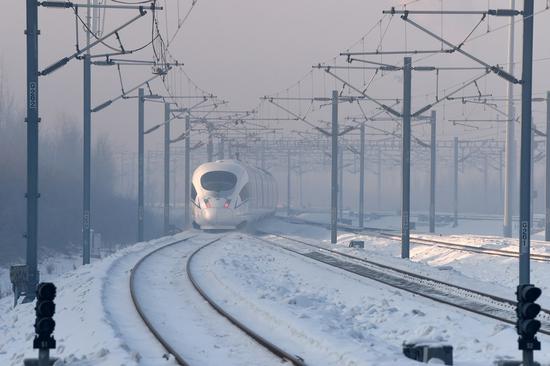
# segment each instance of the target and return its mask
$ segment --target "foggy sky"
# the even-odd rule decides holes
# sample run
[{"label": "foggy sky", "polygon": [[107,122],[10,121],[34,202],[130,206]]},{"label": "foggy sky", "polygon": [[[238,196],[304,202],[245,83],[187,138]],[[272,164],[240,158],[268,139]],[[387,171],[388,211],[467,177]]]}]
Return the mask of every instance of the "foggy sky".
[{"label": "foggy sky", "polygon": [[[273,1],[251,0],[200,0],[172,48],[172,52],[185,63],[186,71],[200,87],[230,101],[235,108],[253,108],[258,102],[258,97],[283,89],[296,81],[309,70],[311,65],[330,59],[361,37],[381,16],[382,9],[400,5],[398,1],[320,0],[291,0]],[[57,126],[60,119],[69,117],[81,124],[82,66],[80,61],[72,61],[68,66],[41,80],[41,105],[42,129]],[[10,12],[2,12],[0,27],[0,57],[7,80],[20,105],[24,105],[25,58],[25,38],[23,33],[25,16],[24,1],[12,2]],[[40,8],[40,64],[42,68],[74,51],[74,19],[70,10],[48,9]],[[133,151],[135,143],[136,100],[118,102],[108,109],[94,115],[94,135],[109,133],[114,142]],[[121,93],[115,69],[94,67],[93,102],[94,106]],[[486,52],[495,57],[495,62],[506,61],[507,30],[499,32],[487,42],[475,43],[468,50]],[[467,20],[454,18],[445,20],[444,30],[453,41],[458,41],[476,22],[478,18]],[[142,44],[149,30],[149,20],[137,22],[128,32],[122,34],[127,46]],[[544,37],[550,30],[546,12],[536,19],[537,44],[534,57],[543,57],[550,52],[540,46]],[[126,87],[132,86],[148,74],[148,68],[125,70]],[[391,24],[396,39],[386,49],[403,47],[404,29],[398,18]],[[488,2],[460,1],[444,1],[445,8],[485,8]],[[109,12],[107,19],[107,29],[134,14],[132,12]],[[147,124],[157,123],[162,115],[162,107],[153,105],[147,107]],[[535,91],[545,91],[544,81],[548,80],[548,74],[539,66]],[[440,1],[425,0],[414,3],[410,8],[440,8]],[[417,17],[421,21],[439,32],[440,17]],[[409,46],[417,39],[429,46],[428,38],[408,28]],[[491,7],[506,7],[509,1],[490,1]],[[160,142],[160,136],[150,136],[147,141],[152,144]],[[175,2],[168,0],[169,10],[173,12]],[[420,89],[422,82],[415,80],[413,86]],[[148,58],[151,52],[147,51],[142,58]],[[490,19],[493,25],[501,19]]]},{"label": "foggy sky", "polygon": [[[200,0],[170,50],[184,64],[186,72],[201,88],[229,101],[234,109],[249,109],[258,105],[258,98],[285,89],[297,81],[317,63],[331,60],[359,39],[382,17],[382,10],[401,5],[401,1],[383,0],[282,0],[276,1],[254,0]],[[67,66],[40,80],[41,131],[61,127],[64,120],[71,120],[80,127],[82,122],[82,62],[74,60]],[[4,76],[21,109],[24,105],[25,71],[25,2],[10,2],[10,11],[2,12],[0,24],[0,57]],[[40,69],[74,52],[75,36],[74,18],[70,10],[40,8],[40,35]],[[109,135],[117,150],[136,151],[137,100],[119,101],[107,109],[93,115],[93,136]],[[498,30],[507,20],[491,18],[489,24],[490,34],[468,44],[465,48],[493,65],[507,62],[507,29]],[[384,42],[385,49],[424,48],[440,47],[439,43],[407,26],[395,15]],[[444,17],[442,30],[440,16],[415,16],[415,20],[458,44],[478,22],[478,17]],[[116,68],[93,67],[93,106],[121,94]],[[126,48],[142,45],[150,36],[150,17],[145,17],[120,34]],[[550,57],[546,38],[550,31],[549,12],[544,12],[535,19],[535,58]],[[413,105],[418,108],[430,100],[425,94],[432,93],[435,82],[433,76],[414,74],[413,79]],[[478,132],[444,123],[437,131],[442,138],[461,136],[472,138],[502,137],[503,130]],[[378,96],[401,97],[401,76],[397,74],[373,84],[371,92]],[[535,94],[550,89],[547,61],[535,63]],[[151,75],[149,68],[123,68],[124,87],[129,88]],[[443,2],[444,9],[486,9],[487,1],[447,0]],[[472,117],[487,118],[487,112],[480,107],[473,115],[458,104],[445,108],[446,117]],[[476,65],[454,54],[450,57],[437,56],[423,62],[424,65]],[[491,74],[479,86],[500,95],[505,95],[506,83]],[[134,16],[135,12],[109,11],[106,21],[106,31]],[[146,127],[160,122],[163,114],[162,105],[146,104]],[[441,0],[420,0],[412,3],[408,9],[441,9]],[[157,147],[161,141],[161,132],[146,136],[146,149]],[[521,22],[517,25],[516,60],[521,60]],[[457,74],[441,80],[448,87],[467,78]],[[380,31],[376,30],[367,41],[366,48],[374,51]],[[490,8],[506,8],[510,2],[505,0],[490,0]],[[169,13],[174,16],[176,0],[167,0]],[[129,58],[150,59],[151,51],[147,51]],[[535,104],[535,118],[541,119],[543,107]],[[400,57],[385,58],[384,62],[400,64]],[[536,9],[542,9],[546,3],[542,0],[536,0]],[[488,26],[484,22],[476,34],[483,33]],[[422,138],[428,130],[418,129],[416,133]],[[289,131],[293,126],[283,123],[282,127]],[[181,1],[183,9],[191,2]],[[153,91],[162,91],[156,83]],[[326,112],[320,119],[330,119]]]}]

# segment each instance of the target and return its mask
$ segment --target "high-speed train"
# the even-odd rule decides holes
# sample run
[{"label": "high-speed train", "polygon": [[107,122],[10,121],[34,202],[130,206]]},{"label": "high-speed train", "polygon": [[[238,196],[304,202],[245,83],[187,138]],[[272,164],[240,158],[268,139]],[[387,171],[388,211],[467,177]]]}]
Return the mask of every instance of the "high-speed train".
[{"label": "high-speed train", "polygon": [[274,213],[277,205],[278,195],[276,181],[270,173],[262,169],[251,167],[237,160],[221,160],[200,165],[192,175],[191,199],[193,207],[194,226],[206,230],[231,229],[239,228]]}]

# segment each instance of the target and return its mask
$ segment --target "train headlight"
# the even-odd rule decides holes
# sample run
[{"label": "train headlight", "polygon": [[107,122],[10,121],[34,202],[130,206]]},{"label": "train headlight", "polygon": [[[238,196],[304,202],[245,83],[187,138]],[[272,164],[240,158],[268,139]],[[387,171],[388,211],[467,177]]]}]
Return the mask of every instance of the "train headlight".
[{"label": "train headlight", "polygon": [[226,199],[226,201],[224,205],[224,208],[229,208],[230,206],[231,201],[230,199]]},{"label": "train headlight", "polygon": [[211,204],[208,198],[206,198],[204,199],[205,207],[207,208],[211,208]]}]

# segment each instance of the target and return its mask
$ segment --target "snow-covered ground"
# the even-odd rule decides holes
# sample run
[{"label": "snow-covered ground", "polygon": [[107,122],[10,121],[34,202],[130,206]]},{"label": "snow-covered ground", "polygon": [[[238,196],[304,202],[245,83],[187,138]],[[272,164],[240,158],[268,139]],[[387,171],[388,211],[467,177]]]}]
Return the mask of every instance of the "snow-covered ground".
[{"label": "snow-covered ground", "polygon": [[[65,255],[49,253],[47,256],[43,257],[38,266],[38,269],[40,273],[41,281],[46,282],[57,277],[62,274],[75,269],[81,265],[82,260],[80,256],[74,255]],[[12,287],[9,276],[9,268],[0,266],[0,298],[7,296],[12,294]]]},{"label": "snow-covered ground", "polygon": [[[362,257],[367,257],[374,260],[458,285],[492,293],[496,295],[511,299],[515,299],[515,290],[518,283],[518,258],[502,257],[419,244],[411,243],[411,261],[403,261],[400,257],[401,245],[399,241],[366,235],[357,235],[350,233],[340,232],[338,236],[338,245],[336,249]],[[434,234],[411,234],[411,237],[430,238],[455,243],[495,249],[502,249],[518,252],[518,239],[491,235],[456,234],[450,235]],[[322,243],[328,243],[330,238],[328,230],[320,227],[284,223],[276,219],[264,224],[267,231],[271,230],[281,233],[292,233],[298,237],[315,239]],[[540,302],[543,307],[550,309],[550,263],[532,260],[531,265],[531,282],[544,289]],[[542,240],[532,240],[532,253],[550,254],[550,243]],[[365,250],[360,250],[346,248],[351,240],[365,240]]]},{"label": "snow-covered ground", "polygon": [[[451,249],[415,244],[411,245],[411,261],[400,259],[401,242],[367,235],[358,235],[342,232],[338,236],[338,243],[332,249],[375,261],[458,285],[497,295],[505,298],[514,299],[518,278],[518,258],[497,257],[484,254],[464,252]],[[321,227],[307,225],[291,224],[274,219],[263,223],[261,229],[270,232],[285,234],[314,243],[330,246],[330,238],[329,231]],[[452,242],[512,250],[517,248],[517,239],[509,239],[493,236],[460,235],[438,236],[436,238]],[[548,282],[550,275],[550,263],[531,261],[531,277],[533,282],[543,289],[543,294],[539,302],[544,308],[550,308],[550,286]],[[547,249],[550,243],[542,241],[533,241],[534,252],[547,253]],[[365,241],[365,249],[353,249],[347,247],[349,241],[358,239]],[[515,350],[515,334],[504,343]],[[550,346],[550,337],[541,336],[544,350],[544,345]],[[550,365],[550,357],[548,353],[543,358]],[[430,235],[418,234],[423,238]]]},{"label": "snow-covered ground", "polygon": [[[131,349],[124,338],[119,336],[110,313],[113,309],[107,307],[106,303],[112,301],[118,306],[127,310],[132,308],[131,300],[123,291],[128,288],[129,267],[125,267],[121,277],[112,276],[114,269],[124,264],[131,266],[146,253],[174,240],[173,238],[162,238],[123,249],[108,257],[94,262],[88,266],[81,266],[49,280],[53,280],[58,288],[56,303],[56,322],[55,337],[57,341],[57,349],[52,351],[52,355],[61,358],[68,365],[135,365],[140,357],[139,350]],[[13,310],[13,297],[4,297],[0,302],[0,365],[21,365],[24,358],[37,357],[37,351],[32,349],[32,340],[34,336],[34,303],[20,304]],[[137,322],[134,329],[149,340],[148,347],[154,347],[156,341],[143,329],[139,329]],[[119,288],[119,296],[115,293],[105,291],[107,285]],[[106,299],[107,294],[111,297]]]},{"label": "snow-covered ground", "polygon": [[[498,357],[519,358],[515,331],[512,326],[433,302],[292,254],[265,244],[244,233],[225,233],[220,242],[199,252],[193,269],[201,283],[215,300],[260,333],[284,349],[304,358],[309,365],[413,365],[418,364],[402,357],[402,342],[420,339],[453,344],[456,365],[488,365]],[[66,273],[49,277],[58,285],[56,338],[59,347],[51,353],[71,365],[153,365],[174,364],[173,359],[162,358],[164,351],[138,318],[130,299],[128,282],[131,268],[146,254],[166,244],[190,235],[181,234],[131,246],[88,266],[73,268],[73,263],[67,260]],[[200,365],[211,364],[223,359],[225,364],[271,364],[268,356],[259,355],[246,337],[237,342],[222,319],[210,309],[198,306],[203,302],[190,290],[184,273],[186,258],[199,242],[182,245],[166,256],[161,265],[150,262],[139,281],[142,299],[158,324],[189,354],[206,354]],[[456,284],[492,293],[507,298],[513,298],[517,276],[517,259],[470,253],[422,245],[412,245],[411,261],[401,260],[399,242],[370,236],[340,233],[336,249]],[[34,311],[33,304],[22,304],[13,309],[12,296],[0,299],[0,365],[21,365],[24,357],[36,357],[36,351],[32,350]],[[262,229],[294,236],[314,243],[329,245],[329,231],[321,227],[288,223],[272,218],[261,224]],[[437,236],[447,241],[510,249],[515,241],[496,237],[469,235]],[[550,264],[533,262],[533,282],[545,289],[541,304],[550,308],[549,284]],[[544,350],[536,353],[536,359],[550,366],[550,337],[540,336]],[[347,248],[347,242],[357,238],[365,240],[365,250]],[[536,251],[547,252],[545,242],[533,243]],[[212,352],[212,335],[218,340],[218,348]]]},{"label": "snow-covered ground", "polygon": [[[372,281],[304,259],[250,238],[224,241],[205,250],[199,257],[202,264],[201,282],[217,300],[254,328],[269,335],[272,340],[304,358],[309,365],[414,365],[415,363],[402,357],[402,342],[422,339],[437,342],[447,342],[455,346],[455,365],[488,365],[498,358],[518,355],[511,347],[515,342],[516,335],[513,327],[502,323],[434,303],[434,302],[393,289]],[[545,357],[550,355],[547,349]]]}]

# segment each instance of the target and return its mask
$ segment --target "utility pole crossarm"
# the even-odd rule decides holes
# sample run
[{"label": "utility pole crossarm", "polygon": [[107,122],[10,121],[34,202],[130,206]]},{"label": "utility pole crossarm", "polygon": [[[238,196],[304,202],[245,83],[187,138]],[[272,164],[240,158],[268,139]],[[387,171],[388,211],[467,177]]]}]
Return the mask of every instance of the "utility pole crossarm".
[{"label": "utility pole crossarm", "polygon": [[159,10],[163,10],[163,6],[156,6],[153,0],[149,2],[149,6],[141,5],[118,5],[96,4],[82,4],[70,2],[60,1],[43,1],[38,3],[39,6],[55,8],[72,8],[76,9],[81,8],[89,8],[112,9],[126,9],[133,10],[148,9],[154,11]]},{"label": "utility pole crossarm", "polygon": [[382,14],[388,14],[392,15],[399,14],[407,15],[411,14],[432,15],[479,15],[502,16],[517,16],[523,14],[523,12],[513,9],[493,9],[477,11],[478,10],[469,11],[457,10],[398,10],[393,7],[389,10],[383,10]]}]

